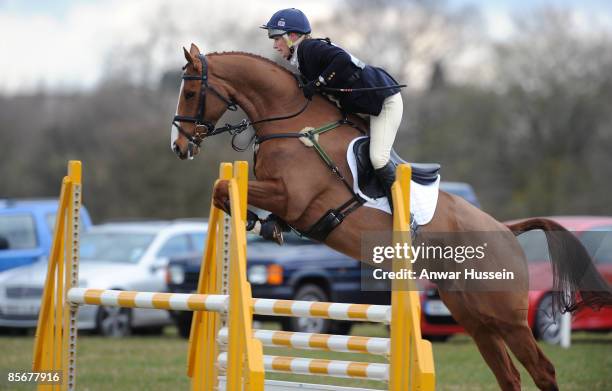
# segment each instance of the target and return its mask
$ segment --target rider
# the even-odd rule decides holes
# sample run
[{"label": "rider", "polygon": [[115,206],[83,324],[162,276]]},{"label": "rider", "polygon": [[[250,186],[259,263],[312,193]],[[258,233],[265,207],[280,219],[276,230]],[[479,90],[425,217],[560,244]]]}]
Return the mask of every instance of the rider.
[{"label": "rider", "polygon": [[[367,65],[343,49],[331,43],[329,39],[317,39],[310,36],[311,30],[310,23],[303,12],[294,8],[277,11],[262,28],[267,30],[269,38],[274,40],[273,47],[282,54],[285,59],[298,68],[303,77],[308,81],[302,89],[306,98],[311,99],[318,88],[323,87],[352,89],[393,86],[398,84],[385,70]],[[390,161],[390,153],[403,114],[403,105],[399,87],[372,91],[356,91],[348,93],[339,92],[334,94],[344,111],[370,115],[370,158],[376,174],[384,189],[386,194],[390,196],[390,188],[395,179],[395,167]]]}]

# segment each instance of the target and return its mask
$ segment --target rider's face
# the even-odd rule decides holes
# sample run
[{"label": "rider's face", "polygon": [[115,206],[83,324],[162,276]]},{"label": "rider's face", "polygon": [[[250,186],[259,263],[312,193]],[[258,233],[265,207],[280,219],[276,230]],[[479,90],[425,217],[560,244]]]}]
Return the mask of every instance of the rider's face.
[{"label": "rider's face", "polygon": [[279,52],[283,57],[284,58],[288,58],[290,55],[290,50],[284,37],[282,36],[277,36],[273,38],[273,48]]}]

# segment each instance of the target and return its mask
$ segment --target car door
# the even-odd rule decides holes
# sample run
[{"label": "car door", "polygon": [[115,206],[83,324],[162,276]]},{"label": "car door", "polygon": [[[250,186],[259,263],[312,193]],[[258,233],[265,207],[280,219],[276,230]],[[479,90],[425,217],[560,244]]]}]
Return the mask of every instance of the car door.
[{"label": "car door", "polygon": [[192,242],[189,233],[177,233],[169,236],[161,245],[154,258],[154,266],[155,270],[153,270],[156,276],[155,282],[156,286],[156,291],[166,291],[165,272],[165,265],[161,268],[163,262],[167,262],[168,259],[175,256],[193,252]]},{"label": "car door", "polygon": [[[168,236],[160,245],[151,262],[147,266],[145,272],[149,277],[144,281],[143,286],[138,288],[139,291],[156,292],[163,292],[167,291],[167,286],[165,280],[165,267],[162,263],[169,258],[177,254],[182,254],[191,250],[191,242],[188,234],[184,233],[180,233]],[[150,324],[159,322],[161,323],[169,320],[168,312],[164,310],[140,310],[138,314],[138,323]]]}]

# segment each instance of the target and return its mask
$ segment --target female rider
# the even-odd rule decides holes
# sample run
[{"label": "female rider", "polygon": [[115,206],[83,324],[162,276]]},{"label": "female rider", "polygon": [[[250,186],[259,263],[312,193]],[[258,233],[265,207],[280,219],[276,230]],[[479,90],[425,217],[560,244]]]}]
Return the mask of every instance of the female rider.
[{"label": "female rider", "polygon": [[[385,70],[367,65],[341,48],[333,44],[327,39],[314,39],[310,37],[311,30],[310,23],[302,11],[294,8],[277,11],[262,28],[267,30],[269,38],[274,40],[273,48],[280,52],[285,59],[298,68],[301,74],[309,82],[303,86],[303,92],[306,98],[311,99],[319,87],[362,89],[363,88],[392,86],[398,84]],[[399,87],[372,91],[356,91],[349,93],[340,92],[335,95],[344,111],[370,115],[370,158],[376,174],[386,194],[390,195],[390,188],[395,179],[395,167],[389,160],[393,143],[402,118],[403,105]]]}]

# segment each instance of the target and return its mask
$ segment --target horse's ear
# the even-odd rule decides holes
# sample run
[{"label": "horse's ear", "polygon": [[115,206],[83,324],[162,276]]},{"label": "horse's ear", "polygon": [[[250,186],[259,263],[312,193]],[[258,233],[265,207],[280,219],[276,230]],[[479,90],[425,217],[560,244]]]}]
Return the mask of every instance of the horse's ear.
[{"label": "horse's ear", "polygon": [[199,48],[193,43],[191,43],[190,52],[193,58],[198,58],[198,57],[200,54],[201,53]]},{"label": "horse's ear", "polygon": [[190,53],[185,47],[183,47],[185,59],[186,59],[188,63],[193,65],[194,63],[194,59]]}]

